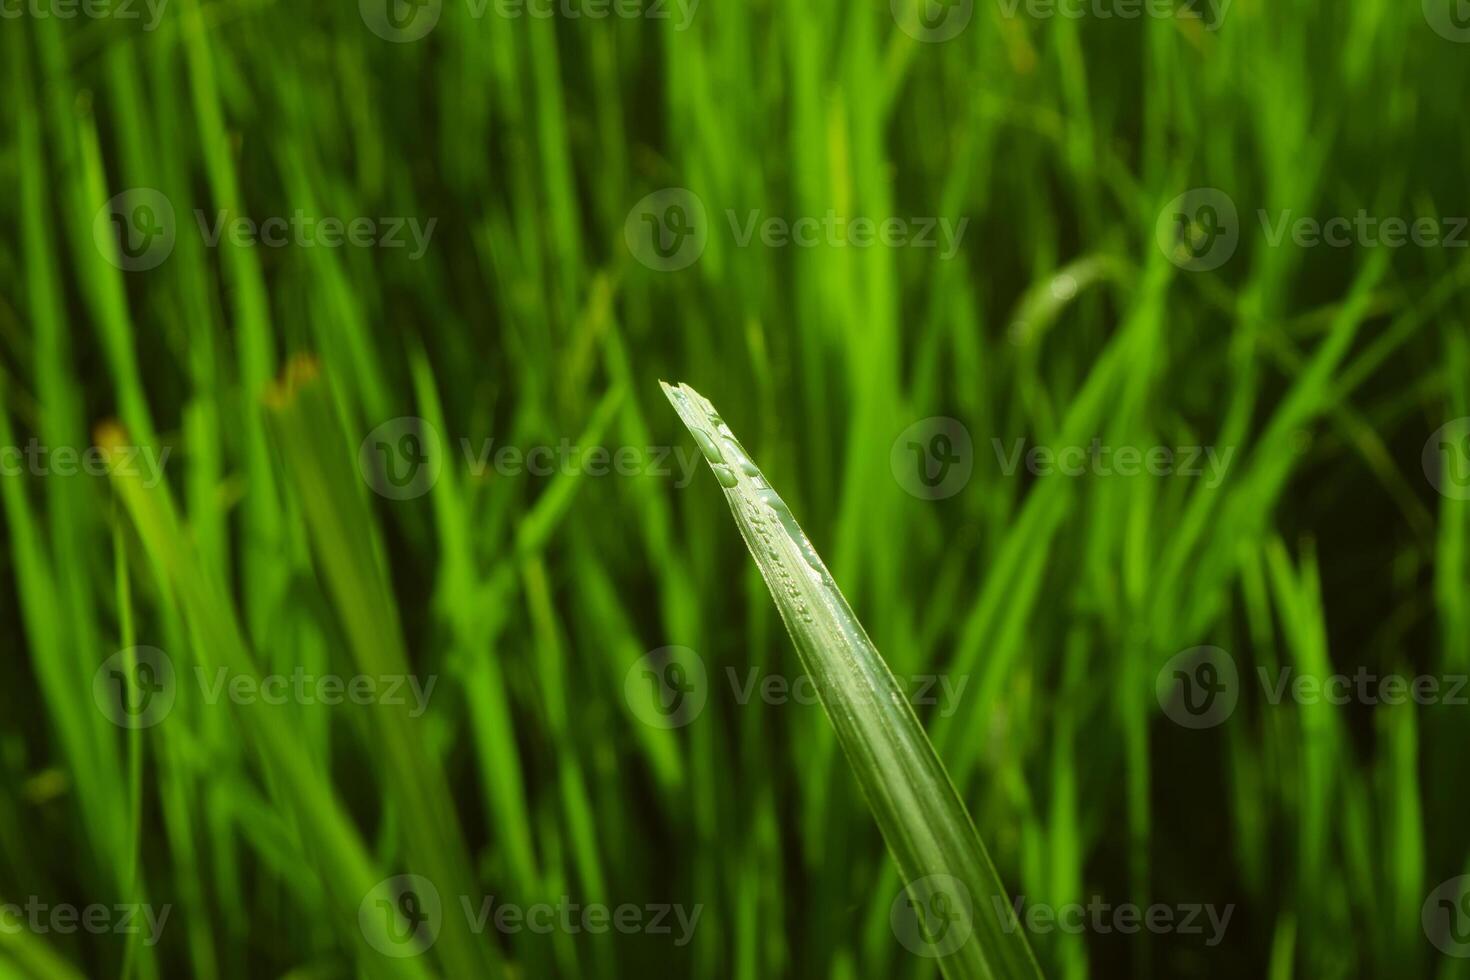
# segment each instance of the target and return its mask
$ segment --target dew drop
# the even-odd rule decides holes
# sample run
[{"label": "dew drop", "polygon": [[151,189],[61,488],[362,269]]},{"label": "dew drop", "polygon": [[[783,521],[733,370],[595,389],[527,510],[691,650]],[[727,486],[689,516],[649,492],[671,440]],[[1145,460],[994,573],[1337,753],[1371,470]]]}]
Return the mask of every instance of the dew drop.
[{"label": "dew drop", "polygon": [[725,456],[747,476],[753,478],[761,477],[762,475],[759,469],[747,456],[737,441],[727,435],[723,439]]},{"label": "dew drop", "polygon": [[820,573],[824,569],[814,549],[796,521],[789,508],[774,490],[767,488],[756,491],[764,504],[772,511],[790,539],[795,543],[803,558],[812,568]]},{"label": "dew drop", "polygon": [[711,468],[720,484],[724,487],[734,489],[738,484],[738,478],[728,465],[711,461]]},{"label": "dew drop", "polygon": [[708,460],[712,464],[721,464],[725,462],[719,448],[709,434],[702,429],[692,428],[691,431],[697,443]]}]

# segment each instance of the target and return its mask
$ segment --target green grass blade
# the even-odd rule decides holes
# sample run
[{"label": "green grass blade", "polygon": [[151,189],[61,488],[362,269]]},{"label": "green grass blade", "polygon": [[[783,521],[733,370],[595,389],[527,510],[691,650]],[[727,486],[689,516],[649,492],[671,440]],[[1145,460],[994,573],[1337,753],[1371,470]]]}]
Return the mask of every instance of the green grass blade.
[{"label": "green grass blade", "polygon": [[[411,673],[407,649],[372,517],[324,376],[316,359],[302,355],[292,360],[267,402],[273,431],[296,488],[315,549],[317,567],[329,595],[341,615],[354,667],[366,676],[409,677]],[[427,746],[423,725],[399,711],[380,710],[369,713],[376,747],[383,755],[383,778],[398,800],[409,828],[403,848],[415,866],[450,895],[471,895],[468,851],[457,822],[447,780]],[[485,975],[489,946],[479,943],[457,917],[448,916],[437,954],[452,975]]]},{"label": "green grass blade", "polygon": [[739,529],[766,582],[910,893],[920,928],[942,915],[966,937],[954,947],[937,930],[924,935],[947,978],[1040,977],[1040,970],[1014,917],[1007,894],[963,803],[904,694],[791,513],[708,401],[686,385],[663,385],[665,393],[700,446],[723,488]]},{"label": "green grass blade", "polygon": [[[382,876],[328,774],[299,750],[304,740],[297,725],[242,707],[235,715],[238,727],[255,750],[270,782],[279,787],[280,803],[299,823],[304,853],[310,855],[314,865],[295,867],[295,874],[306,879],[316,876],[333,899],[336,923],[345,948],[373,957],[374,976],[421,980],[431,975],[417,959],[382,957],[359,941],[365,935],[352,910],[376,885]],[[116,492],[150,558],[164,571],[190,621],[197,655],[205,668],[222,667],[260,683],[259,657],[250,650],[224,584],[207,571],[179,516],[167,486],[150,486],[139,473],[114,465],[108,471]],[[112,421],[97,427],[96,444],[110,462],[132,442],[125,429]]]},{"label": "green grass blade", "polygon": [[27,978],[34,980],[79,980],[83,975],[75,970],[65,959],[51,950],[43,940],[24,930],[14,932],[0,931],[0,980]]}]

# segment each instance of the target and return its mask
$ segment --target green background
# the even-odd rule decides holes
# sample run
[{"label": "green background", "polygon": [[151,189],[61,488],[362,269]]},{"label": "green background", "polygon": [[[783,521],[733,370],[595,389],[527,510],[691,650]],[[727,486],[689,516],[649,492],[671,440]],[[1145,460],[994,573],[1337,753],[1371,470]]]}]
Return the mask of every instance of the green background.
[{"label": "green background", "polygon": [[[4,473],[0,608],[7,638],[0,698],[0,902],[172,906],[157,946],[136,935],[0,929],[0,976],[935,976],[889,921],[902,892],[881,841],[819,706],[738,698],[729,678],[799,675],[791,644],[706,468],[678,469],[695,452],[656,381],[687,381],[708,396],[788,502],[896,675],[965,684],[959,697],[916,706],[1009,889],[1029,904],[1233,905],[1222,942],[1180,931],[1033,930],[1028,937],[1047,976],[1467,976],[1466,961],[1435,946],[1420,917],[1431,891],[1467,870],[1464,767],[1470,707],[1273,701],[1258,671],[1453,677],[1470,669],[1464,423],[1441,448],[1433,434],[1470,413],[1465,242],[1392,247],[1355,229],[1341,246],[1275,234],[1281,219],[1430,218],[1450,236],[1465,214],[1470,30],[1452,4],[1236,0],[1227,7],[1045,6],[989,0],[943,6],[714,0],[598,19],[449,1],[395,11],[424,37],[394,36],[384,4],[185,1],[71,17],[29,0],[0,21],[0,447],[170,449],[162,481],[16,466]],[[458,898],[701,907],[692,942],[650,932],[466,930]],[[229,674],[435,678],[425,715],[388,705],[209,703],[196,677]],[[1014,446],[1090,446],[1211,448],[1232,454],[1224,476],[1038,473],[1001,465]],[[824,239],[813,246],[740,239],[751,216],[966,222],[957,250]],[[423,956],[383,956],[358,915],[383,880],[403,873],[430,878],[443,900],[443,929]],[[1176,725],[1154,689],[1171,658],[1200,644],[1222,648],[1238,668],[1238,704],[1211,728]],[[204,232],[219,218],[286,219],[435,222],[424,250],[292,238],[284,247]],[[692,650],[706,671],[704,708],[673,729],[647,723],[641,658],[670,645]],[[168,715],[141,729],[113,723],[99,670],[137,671],[136,646],[163,650],[174,671]],[[635,475],[471,465],[490,439],[495,447],[621,447],[639,455]],[[934,418],[953,418],[970,440],[956,492],[928,500],[903,433],[933,448]],[[660,269],[649,220],[696,250],[681,269]],[[424,483],[385,496],[380,452]],[[1237,213],[1199,208],[1196,188],[1216,188]]]}]

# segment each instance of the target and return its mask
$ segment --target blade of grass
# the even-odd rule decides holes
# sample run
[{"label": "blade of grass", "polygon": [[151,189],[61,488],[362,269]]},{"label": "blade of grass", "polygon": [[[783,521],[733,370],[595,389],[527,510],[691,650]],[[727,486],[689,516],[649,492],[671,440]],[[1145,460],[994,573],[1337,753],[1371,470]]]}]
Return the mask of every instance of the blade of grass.
[{"label": "blade of grass", "polygon": [[[289,363],[283,378],[266,399],[273,432],[293,481],[310,530],[318,571],[329,595],[340,613],[355,668],[367,677],[411,677],[407,648],[384,563],[384,553],[327,384],[316,360],[302,355]],[[403,846],[417,867],[450,895],[470,895],[469,854],[456,819],[448,781],[427,748],[422,724],[396,710],[373,710],[369,714],[376,745],[384,754],[383,779],[397,799],[409,831]],[[451,915],[438,942],[440,959],[452,975],[482,975],[487,968],[487,950]]]},{"label": "blade of grass", "polygon": [[[296,725],[243,709],[236,714],[250,744],[270,778],[279,786],[282,800],[299,823],[304,852],[311,855],[313,866],[297,869],[302,876],[316,874],[335,899],[337,909],[351,909],[372,890],[381,875],[328,776],[300,753],[302,741]],[[179,519],[167,486],[147,486],[141,474],[109,464],[112,484],[151,559],[166,573],[190,622],[196,651],[205,667],[221,667],[259,682],[258,660],[248,647],[234,607],[222,583],[204,565]],[[421,980],[429,976],[425,965],[414,959],[389,958],[374,955],[375,975]],[[114,422],[106,422],[97,429],[96,444],[110,464],[130,441],[127,432]],[[360,926],[347,913],[338,912],[334,918],[346,949],[362,950]]]},{"label": "blade of grass", "polygon": [[784,502],[770,486],[708,401],[686,385],[677,388],[664,384],[664,392],[699,445],[724,489],[736,523],[769,589],[914,901],[925,902],[928,876],[944,875],[960,884],[942,887],[967,890],[979,914],[971,914],[970,924],[979,935],[937,958],[946,977],[1040,977],[1039,968],[1010,911],[1007,895],[965,807],[904,694]]},{"label": "blade of grass", "polygon": [[84,975],[74,969],[39,938],[24,930],[13,933],[0,930],[0,980],[27,978],[29,980],[78,980]]}]

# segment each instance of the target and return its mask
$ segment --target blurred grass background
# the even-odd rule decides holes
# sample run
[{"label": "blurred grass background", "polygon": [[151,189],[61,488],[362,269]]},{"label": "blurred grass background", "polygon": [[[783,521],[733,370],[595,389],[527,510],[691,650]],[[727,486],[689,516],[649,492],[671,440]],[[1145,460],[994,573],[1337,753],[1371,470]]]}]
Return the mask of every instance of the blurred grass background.
[{"label": "blurred grass background", "polygon": [[[688,380],[712,399],[784,495],[895,673],[969,679],[953,714],[919,710],[1009,887],[1032,903],[1235,903],[1224,943],[1178,934],[1032,934],[1048,976],[1466,976],[1425,939],[1419,908],[1435,884],[1466,871],[1463,706],[1269,705],[1255,671],[1453,673],[1470,668],[1465,502],[1435,492],[1418,465],[1427,435],[1470,410],[1465,253],[1451,248],[1271,246],[1255,215],[1465,216],[1467,48],[1434,31],[1419,4],[1237,1],[1202,17],[1040,17],[983,0],[949,41],[916,41],[887,3],[701,3],[689,18],[514,18],[445,0],[425,38],[396,44],[371,31],[367,6],[170,0],[153,30],[120,18],[5,17],[0,111],[0,446],[171,447],[165,481],[5,475],[0,611],[11,639],[0,705],[0,901],[171,903],[175,912],[157,947],[115,935],[0,933],[0,973],[17,976],[621,976],[933,976],[888,924],[899,883],[818,707],[736,702],[726,672],[797,673],[795,655],[711,478],[475,475],[459,445],[675,447],[694,452],[655,381]],[[471,934],[454,913],[426,956],[388,959],[364,940],[358,904],[387,875],[424,874],[446,896],[703,905],[693,943],[653,935]],[[191,678],[222,666],[234,672],[437,676],[431,709],[204,704]],[[824,216],[968,218],[961,249],[738,246],[726,214]],[[991,445],[1232,446],[1226,479],[1005,475]],[[207,245],[194,214],[266,217],[436,218],[428,250]],[[1159,712],[1154,677],[1177,652],[1206,642],[1230,650],[1248,683],[1226,724],[1189,732]],[[166,650],[181,680],[172,714],[145,730],[119,729],[93,703],[93,674],[118,651],[142,644]],[[1193,187],[1221,188],[1239,208],[1239,249],[1219,270],[1181,271],[1154,242],[1161,208]],[[974,440],[973,474],[961,493],[935,502],[908,494],[888,464],[898,434],[934,415],[960,419]],[[421,417],[443,436],[433,490],[405,501],[374,495],[354,464],[367,434],[397,417]],[[664,273],[636,261],[623,232],[637,201],[666,187],[688,188],[707,208],[707,247],[689,267]],[[650,649],[692,648],[711,675],[708,705],[683,729],[645,726],[624,695],[624,679]],[[98,210],[130,187],[158,190],[175,212],[173,251],[154,268],[124,272],[93,233]]]}]

